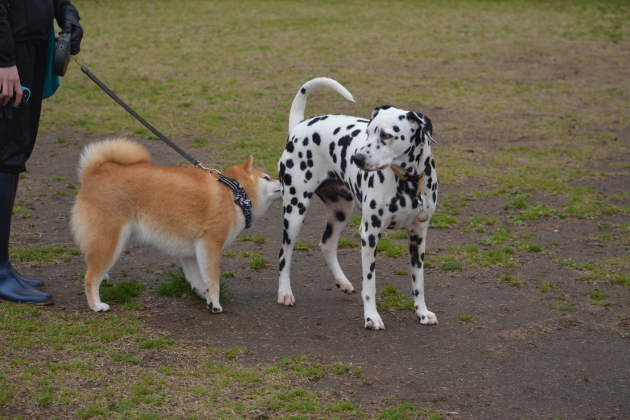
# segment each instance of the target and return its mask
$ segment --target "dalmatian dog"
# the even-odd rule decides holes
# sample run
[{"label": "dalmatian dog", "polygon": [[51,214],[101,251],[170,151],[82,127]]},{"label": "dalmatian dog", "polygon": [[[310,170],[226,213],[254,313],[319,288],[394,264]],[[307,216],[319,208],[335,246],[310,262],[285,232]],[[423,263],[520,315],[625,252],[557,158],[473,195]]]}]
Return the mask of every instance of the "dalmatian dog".
[{"label": "dalmatian dog", "polygon": [[437,177],[430,145],[432,138],[432,124],[429,118],[419,113],[398,109],[388,105],[375,108],[369,121],[361,118],[341,115],[324,115],[303,119],[307,96],[318,87],[330,87],[354,103],[352,95],[336,81],[326,78],[316,78],[304,84],[295,97],[290,113],[288,141],[278,165],[281,185],[284,217],[283,244],[279,254],[279,280],[278,303],[287,306],[295,306],[295,300],[290,283],[291,260],[294,246],[313,196],[317,195],[326,204],[327,224],[319,246],[340,290],[348,294],[355,293],[354,287],[344,274],[338,262],[337,249],[338,240],[352,213],[355,201],[361,213],[362,296],[364,307],[365,329],[384,330],[384,324],[377,310],[375,265],[377,245],[385,229],[407,229],[410,259],[411,285],[416,314],[422,325],[438,324],[435,314],[429,311],[425,303],[423,266],[428,226],[437,202]]}]

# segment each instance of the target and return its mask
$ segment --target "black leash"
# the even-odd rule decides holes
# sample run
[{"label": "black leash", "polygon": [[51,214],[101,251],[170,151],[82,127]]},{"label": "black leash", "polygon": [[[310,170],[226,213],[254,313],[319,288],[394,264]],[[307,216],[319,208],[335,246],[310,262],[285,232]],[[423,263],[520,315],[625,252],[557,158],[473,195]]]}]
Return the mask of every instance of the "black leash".
[{"label": "black leash", "polygon": [[202,164],[184,151],[167,138],[139,115],[108,88],[85,66],[80,64],[75,58],[70,55],[68,51],[61,47],[65,51],[67,56],[71,57],[81,68],[82,71],[106,93],[124,109],[163,141],[182,156],[194,165],[211,173],[216,171],[220,176],[217,180],[227,186],[233,191],[235,203],[240,206],[244,214],[247,228],[251,227],[251,211],[252,203],[247,197],[246,191],[242,188],[238,182],[226,177],[219,170],[205,168]]},{"label": "black leash", "polygon": [[133,110],[108,88],[85,66],[81,65],[81,70],[105,92],[122,107],[135,118],[152,132],[159,138],[194,165],[200,167],[201,163],[192,157],[176,145],[156,129]]}]

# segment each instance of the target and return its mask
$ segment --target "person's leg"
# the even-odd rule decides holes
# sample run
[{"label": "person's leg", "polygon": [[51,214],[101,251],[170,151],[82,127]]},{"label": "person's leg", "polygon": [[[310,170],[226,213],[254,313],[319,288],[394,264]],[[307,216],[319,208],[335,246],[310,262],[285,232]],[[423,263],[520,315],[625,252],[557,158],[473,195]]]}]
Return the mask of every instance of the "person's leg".
[{"label": "person's leg", "polygon": [[[12,266],[11,268],[13,275],[17,277],[22,281],[28,285],[37,289],[41,290],[45,290],[46,287],[44,281],[37,279],[33,279],[23,276],[15,270]],[[12,209],[15,204],[15,197],[16,197],[19,180],[19,175],[14,177],[14,181],[13,200]]]},{"label": "person's leg", "polygon": [[14,192],[14,178],[20,176],[17,174],[10,174],[0,173],[0,301],[4,301],[16,303],[28,303],[44,305],[53,303],[53,297],[49,294],[36,289],[23,282],[20,278],[15,276],[13,268],[9,261],[9,242]]},{"label": "person's leg", "polygon": [[27,103],[21,103],[18,108],[14,108],[12,120],[0,120],[0,137],[2,141],[0,147],[0,300],[18,303],[48,304],[53,302],[52,296],[47,293],[37,290],[23,281],[9,262],[9,242],[12,213],[19,175],[26,170],[25,164],[33,149],[36,137],[41,107],[41,99],[43,87],[43,78],[46,60],[47,44],[42,41],[27,41],[15,43],[16,62],[21,84],[31,90],[31,97]]}]

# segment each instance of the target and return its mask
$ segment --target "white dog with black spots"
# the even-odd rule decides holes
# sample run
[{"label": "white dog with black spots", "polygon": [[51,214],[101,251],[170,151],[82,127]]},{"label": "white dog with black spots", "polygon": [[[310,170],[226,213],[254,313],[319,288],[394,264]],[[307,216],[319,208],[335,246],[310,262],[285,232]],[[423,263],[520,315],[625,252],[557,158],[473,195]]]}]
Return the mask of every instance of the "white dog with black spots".
[{"label": "white dog with black spots", "polygon": [[377,309],[375,264],[377,245],[385,229],[407,229],[411,274],[411,286],[416,314],[421,324],[438,324],[437,318],[425,305],[423,267],[427,230],[437,202],[437,176],[431,151],[432,125],[430,119],[419,113],[383,106],[375,108],[370,120],[345,115],[329,115],[317,116],[304,120],[304,112],[308,95],[315,89],[325,86],[333,89],[352,102],[352,95],[336,81],[326,78],[316,78],[304,84],[294,99],[290,115],[288,141],[279,163],[279,177],[282,187],[284,222],[283,244],[279,254],[279,279],[278,302],[286,306],[295,306],[295,301],[290,282],[291,259],[295,243],[314,193],[326,204],[327,225],[319,246],[339,288],[345,293],[355,293],[354,287],[344,274],[337,260],[337,246],[340,235],[348,222],[355,202],[363,215],[360,228],[362,261],[362,297],[364,305],[365,328],[377,330],[385,328]]}]

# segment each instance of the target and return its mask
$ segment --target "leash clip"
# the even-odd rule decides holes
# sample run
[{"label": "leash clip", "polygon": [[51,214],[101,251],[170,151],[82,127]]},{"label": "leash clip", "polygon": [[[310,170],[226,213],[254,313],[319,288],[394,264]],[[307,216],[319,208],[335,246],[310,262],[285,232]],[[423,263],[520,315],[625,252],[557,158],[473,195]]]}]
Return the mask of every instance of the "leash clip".
[{"label": "leash clip", "polygon": [[[219,177],[222,176],[221,170],[220,172],[219,170],[212,168],[207,168],[202,165],[201,162],[198,162],[194,165],[197,167],[208,172],[210,175],[215,172],[219,174]],[[219,178],[217,178],[216,181],[219,181]]]}]

